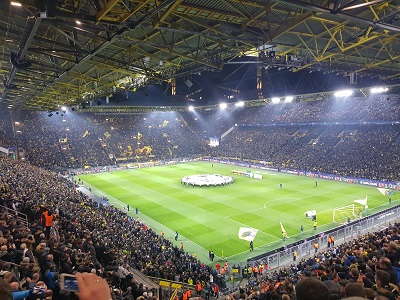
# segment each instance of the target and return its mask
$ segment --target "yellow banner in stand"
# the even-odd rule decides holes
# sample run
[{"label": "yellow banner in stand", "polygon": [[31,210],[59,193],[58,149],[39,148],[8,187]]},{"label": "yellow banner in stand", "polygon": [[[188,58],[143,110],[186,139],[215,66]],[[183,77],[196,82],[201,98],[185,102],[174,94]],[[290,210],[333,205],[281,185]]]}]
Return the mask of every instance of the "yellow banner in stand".
[{"label": "yellow banner in stand", "polygon": [[169,287],[170,285],[170,283],[166,281],[160,281],[159,284],[160,286]]}]

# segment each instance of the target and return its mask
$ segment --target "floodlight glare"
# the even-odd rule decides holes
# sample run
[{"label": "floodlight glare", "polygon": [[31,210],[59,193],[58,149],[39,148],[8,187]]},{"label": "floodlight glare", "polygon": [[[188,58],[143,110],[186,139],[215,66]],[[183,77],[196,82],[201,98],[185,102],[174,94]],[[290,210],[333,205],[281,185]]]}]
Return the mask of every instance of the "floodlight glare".
[{"label": "floodlight glare", "polygon": [[221,109],[223,109],[227,108],[227,104],[225,103],[221,103],[220,106]]},{"label": "floodlight glare", "polygon": [[276,104],[280,102],[280,98],[276,97],[273,97],[275,98],[271,98],[273,99],[271,100],[273,104]]},{"label": "floodlight glare", "polygon": [[386,87],[373,87],[375,88],[371,88],[370,92],[373,94],[381,93],[389,91],[388,90],[388,88]]},{"label": "floodlight glare", "polygon": [[62,111],[66,111],[68,109],[64,106],[62,106],[61,109]]},{"label": "floodlight glare", "polygon": [[353,93],[353,91],[351,90],[341,90],[334,93],[335,98],[336,97],[348,97],[352,95]]},{"label": "floodlight glare", "polygon": [[194,111],[194,107],[193,106],[189,106],[188,109],[190,111]]},{"label": "floodlight glare", "polygon": [[285,102],[288,103],[292,102],[294,98],[293,96],[288,96],[286,97],[285,98]]},{"label": "floodlight glare", "polygon": [[244,106],[244,102],[242,101],[235,103],[235,106],[239,107],[243,107]]},{"label": "floodlight glare", "polygon": [[20,2],[12,1],[9,3],[13,6],[16,6],[21,7],[22,5]]}]

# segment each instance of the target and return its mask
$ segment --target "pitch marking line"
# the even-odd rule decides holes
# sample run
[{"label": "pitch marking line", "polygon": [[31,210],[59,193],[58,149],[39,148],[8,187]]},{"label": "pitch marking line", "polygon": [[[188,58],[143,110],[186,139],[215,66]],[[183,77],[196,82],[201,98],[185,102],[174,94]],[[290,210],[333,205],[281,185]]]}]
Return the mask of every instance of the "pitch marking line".
[{"label": "pitch marking line", "polygon": [[265,203],[264,204],[263,208],[268,208],[270,205],[270,207],[282,204],[285,204],[301,200],[305,198],[279,198],[281,199],[276,199],[270,200]]},{"label": "pitch marking line", "polygon": [[265,208],[266,207],[260,207],[262,208],[258,208],[242,212],[226,216],[225,217],[225,218],[230,219],[235,216],[240,215],[251,212],[261,210]]},{"label": "pitch marking line", "polygon": [[121,207],[125,207],[124,203],[120,201],[116,198],[108,194],[103,192],[99,189],[91,185],[86,182],[84,184],[89,186],[97,192],[93,194],[100,194],[104,196],[108,199],[111,199],[113,203],[114,203],[120,206]]},{"label": "pitch marking line", "polygon": [[[92,186],[92,188],[97,190],[97,193],[107,197],[107,198],[112,200],[113,203],[117,204],[122,207],[126,207],[126,205],[114,197],[111,196],[107,194]],[[179,239],[180,241],[182,237],[186,242],[188,242],[196,246],[206,252],[208,252],[208,250],[196,243],[186,238],[182,235],[181,234]],[[175,231],[160,223],[147,215],[146,215],[142,213],[145,217],[149,219],[153,222],[158,224],[159,226],[164,228],[174,233]],[[216,255],[215,256],[216,258],[221,259],[222,259],[220,256]],[[155,232],[156,232],[153,225],[149,227],[152,227]],[[140,221],[144,223],[144,221],[142,220]],[[149,226],[149,223],[145,224]],[[87,184],[86,181],[85,184]]]},{"label": "pitch marking line", "polygon": [[[175,231],[166,226],[155,220],[147,215],[143,214],[146,218],[151,220],[152,223],[157,223],[159,227],[161,227],[165,228],[173,233],[175,232]],[[209,252],[205,248],[194,242],[193,241],[186,238],[182,235],[179,235],[178,242],[182,238],[187,242],[191,243],[195,245],[199,248],[204,250],[205,252]],[[218,257],[216,254],[215,257]],[[153,227],[154,229],[154,226],[150,226]],[[140,221],[143,222],[143,220]],[[172,241],[172,236],[171,239]],[[149,225],[148,223],[147,225]]]},{"label": "pitch marking line", "polygon": [[[231,221],[235,222],[243,226],[253,228],[253,227],[243,223],[239,222],[228,217],[225,217],[225,218],[230,220]],[[277,238],[276,236],[263,231],[262,230],[258,230],[258,232],[260,232],[272,237]]]},{"label": "pitch marking line", "polygon": [[[331,192],[324,192],[301,198],[287,198],[273,199],[266,202],[265,202],[263,207],[258,208],[242,212],[226,216],[225,218],[231,219],[231,217],[232,217],[243,214],[268,208],[267,204],[268,205],[274,206],[275,205],[284,204],[292,202],[299,201],[319,195],[327,194]],[[286,200],[283,202],[281,202],[281,200]]]}]

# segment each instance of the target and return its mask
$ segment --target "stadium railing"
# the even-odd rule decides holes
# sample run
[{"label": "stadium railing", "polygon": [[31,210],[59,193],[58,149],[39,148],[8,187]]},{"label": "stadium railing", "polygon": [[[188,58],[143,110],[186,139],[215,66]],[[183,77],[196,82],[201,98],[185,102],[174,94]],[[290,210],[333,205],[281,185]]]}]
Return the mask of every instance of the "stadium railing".
[{"label": "stadium railing", "polygon": [[17,221],[24,227],[29,228],[28,220],[27,215],[10,208],[0,205],[0,211],[5,212],[10,215],[14,215]]},{"label": "stadium railing", "polygon": [[369,233],[381,230],[389,226],[393,221],[393,223],[400,218],[400,205],[398,205],[393,207],[349,223],[338,227],[298,241],[275,250],[270,251],[252,258],[248,259],[247,264],[251,266],[258,265],[261,263],[268,264],[270,270],[273,269],[288,266],[293,263],[293,252],[297,250],[297,259],[314,255],[315,251],[314,244],[318,243],[319,247],[318,252],[328,249],[328,238],[333,236],[335,241],[335,246],[351,240],[357,239]]}]

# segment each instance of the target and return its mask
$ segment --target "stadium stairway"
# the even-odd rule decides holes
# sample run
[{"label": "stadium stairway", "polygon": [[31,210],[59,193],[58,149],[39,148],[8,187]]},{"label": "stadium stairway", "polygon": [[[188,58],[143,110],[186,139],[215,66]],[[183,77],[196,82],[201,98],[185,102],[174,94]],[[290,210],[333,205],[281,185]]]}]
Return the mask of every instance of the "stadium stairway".
[{"label": "stadium stairway", "polygon": [[105,199],[100,197],[93,193],[89,190],[87,188],[80,186],[82,187],[78,187],[77,190],[88,196],[98,203],[104,205],[108,205],[108,201]]}]

